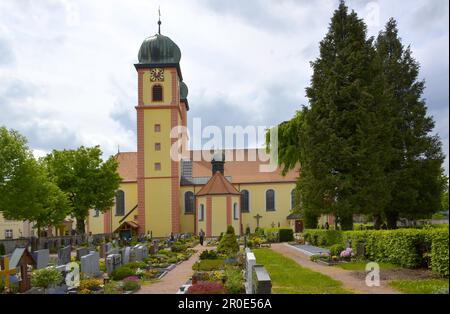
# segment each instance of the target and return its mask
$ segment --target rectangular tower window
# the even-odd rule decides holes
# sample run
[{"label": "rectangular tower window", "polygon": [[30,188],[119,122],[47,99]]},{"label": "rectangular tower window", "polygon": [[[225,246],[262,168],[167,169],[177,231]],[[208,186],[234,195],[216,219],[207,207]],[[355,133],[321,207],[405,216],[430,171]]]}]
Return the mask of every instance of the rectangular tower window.
[{"label": "rectangular tower window", "polygon": [[159,143],[155,143],[155,151],[160,151],[161,149],[161,144]]},{"label": "rectangular tower window", "polygon": [[161,130],[161,125],[159,124],[155,124],[154,127],[154,132],[160,132]]},{"label": "rectangular tower window", "polygon": [[161,163],[156,163],[155,162],[154,167],[156,171],[160,171],[161,169]]}]

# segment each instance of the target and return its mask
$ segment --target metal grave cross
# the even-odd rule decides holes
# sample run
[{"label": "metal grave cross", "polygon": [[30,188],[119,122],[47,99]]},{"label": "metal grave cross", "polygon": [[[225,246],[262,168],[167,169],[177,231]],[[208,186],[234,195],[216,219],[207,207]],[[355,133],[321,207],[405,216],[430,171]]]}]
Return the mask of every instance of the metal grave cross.
[{"label": "metal grave cross", "polygon": [[9,269],[9,258],[8,256],[4,256],[3,262],[4,268],[2,271],[0,268],[0,278],[3,277],[4,277],[4,283],[5,289],[9,290],[10,286],[10,275],[12,275],[16,274],[16,269]]}]

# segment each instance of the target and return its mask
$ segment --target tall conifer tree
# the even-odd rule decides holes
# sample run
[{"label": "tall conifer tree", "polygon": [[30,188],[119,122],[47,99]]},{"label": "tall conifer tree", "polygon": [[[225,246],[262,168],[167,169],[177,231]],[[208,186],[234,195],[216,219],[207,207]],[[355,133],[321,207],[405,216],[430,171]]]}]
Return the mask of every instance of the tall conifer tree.
[{"label": "tall conifer tree", "polygon": [[385,166],[388,160],[390,123],[385,119],[388,112],[386,102],[387,96],[383,92],[385,86],[381,73],[381,64],[375,54],[372,39],[367,39],[366,26],[354,11],[350,13],[343,0],[335,12],[327,34],[320,44],[320,57],[311,64],[314,70],[310,87],[306,89],[311,108],[306,112],[306,124],[304,137],[304,157],[299,187],[305,209],[331,213],[337,217],[343,229],[352,229],[353,213],[375,212],[383,209],[389,197],[389,191],[385,174]]},{"label": "tall conifer tree", "polygon": [[412,56],[410,47],[405,48],[398,36],[397,22],[391,18],[386,26],[384,31],[380,33],[375,44],[377,53],[383,65],[384,77],[392,96],[389,102],[392,109],[391,118],[395,125],[392,141],[392,149],[391,162],[387,171],[391,187],[391,199],[384,212],[389,228],[395,228],[399,215],[410,218],[423,217],[440,209],[440,196],[444,188],[444,183],[442,179],[442,165],[444,158],[441,147],[441,143],[438,137],[430,135],[434,127],[434,120],[427,115],[427,107],[422,97],[426,83],[418,79],[420,65]]}]

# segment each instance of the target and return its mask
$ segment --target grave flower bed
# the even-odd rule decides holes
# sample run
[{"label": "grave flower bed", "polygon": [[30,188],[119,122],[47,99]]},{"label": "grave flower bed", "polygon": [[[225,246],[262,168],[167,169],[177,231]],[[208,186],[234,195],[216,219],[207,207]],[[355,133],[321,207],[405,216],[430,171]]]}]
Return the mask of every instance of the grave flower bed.
[{"label": "grave flower bed", "polygon": [[80,281],[80,285],[78,289],[78,293],[81,294],[98,294],[103,292],[103,281],[100,279],[89,278],[91,279],[84,279]]},{"label": "grave flower bed", "polygon": [[223,294],[225,293],[225,289],[222,283],[216,282],[204,281],[206,282],[199,282],[193,285],[188,288],[187,294]]},{"label": "grave flower bed", "polygon": [[311,261],[315,262],[320,264],[329,266],[336,265],[339,261],[340,260],[336,259],[336,256],[332,256],[331,254],[326,253],[322,253],[320,254],[312,255],[310,258]]}]

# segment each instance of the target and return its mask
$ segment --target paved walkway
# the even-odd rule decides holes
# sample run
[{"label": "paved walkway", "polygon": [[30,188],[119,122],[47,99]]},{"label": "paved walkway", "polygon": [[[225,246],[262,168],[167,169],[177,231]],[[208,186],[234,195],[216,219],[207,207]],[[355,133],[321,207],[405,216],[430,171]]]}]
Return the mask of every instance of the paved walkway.
[{"label": "paved walkway", "polygon": [[182,285],[192,276],[193,272],[192,267],[195,262],[199,259],[199,254],[203,251],[207,249],[214,249],[214,247],[207,247],[198,245],[194,248],[197,252],[193,255],[186,261],[178,265],[174,269],[170,271],[159,281],[149,285],[142,286],[140,290],[135,294],[175,294]]},{"label": "paved walkway", "polygon": [[319,272],[343,283],[343,288],[354,293],[367,294],[399,294],[400,292],[391,288],[383,281],[380,282],[380,287],[368,287],[365,283],[365,279],[359,279],[354,275],[352,271],[342,269],[338,267],[321,265],[317,263],[310,261],[309,256],[308,256],[290,245],[285,243],[281,243],[279,244],[272,244],[271,249],[293,260],[303,267]]}]

